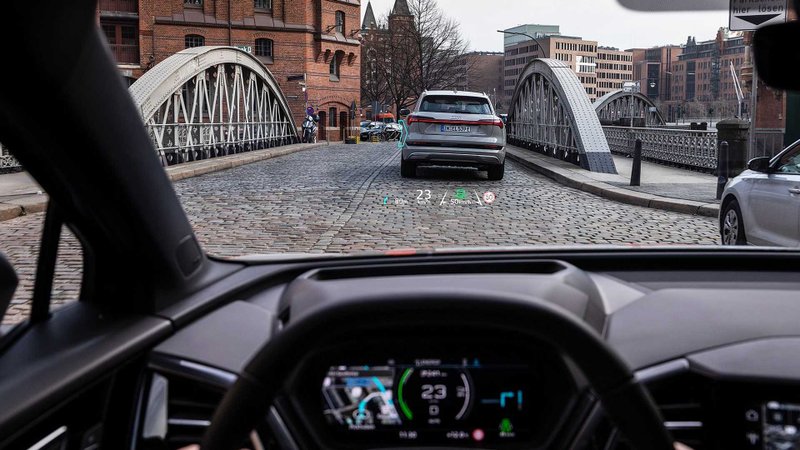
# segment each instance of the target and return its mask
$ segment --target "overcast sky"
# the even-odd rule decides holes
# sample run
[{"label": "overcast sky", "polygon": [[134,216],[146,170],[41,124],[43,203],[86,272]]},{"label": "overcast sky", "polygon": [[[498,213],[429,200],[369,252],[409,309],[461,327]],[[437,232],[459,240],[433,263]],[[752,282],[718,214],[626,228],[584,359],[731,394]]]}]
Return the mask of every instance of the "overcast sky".
[{"label": "overcast sky", "polygon": [[[684,43],[689,35],[696,36],[698,41],[713,39],[718,28],[728,25],[728,11],[696,12],[645,13],[628,10],[619,5],[616,0],[438,0],[440,7],[451,17],[461,24],[462,33],[469,40],[472,50],[491,51],[503,51],[503,36],[495,31],[527,23],[560,25],[561,34],[599,41],[599,45],[617,47],[622,49]],[[371,0],[377,20],[388,14],[395,0]],[[367,0],[362,0],[362,18],[366,8]]]}]

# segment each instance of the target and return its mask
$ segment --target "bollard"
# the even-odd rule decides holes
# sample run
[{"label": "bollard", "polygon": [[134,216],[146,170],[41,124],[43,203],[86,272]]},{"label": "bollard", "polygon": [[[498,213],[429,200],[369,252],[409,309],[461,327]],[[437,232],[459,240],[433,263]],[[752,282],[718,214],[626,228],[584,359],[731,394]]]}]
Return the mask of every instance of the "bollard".
[{"label": "bollard", "polygon": [[640,186],[641,170],[642,144],[641,139],[636,139],[633,154],[633,158],[631,175],[630,186]]},{"label": "bollard", "polygon": [[746,169],[748,160],[748,147],[750,127],[750,122],[737,119],[726,119],[717,123],[717,145],[720,146],[723,141],[727,142],[728,146],[726,155],[725,176],[732,179]]},{"label": "bollard", "polygon": [[722,141],[719,145],[717,163],[717,172],[718,178],[717,182],[716,199],[721,200],[723,192],[728,181],[729,171],[729,145],[727,141]]}]

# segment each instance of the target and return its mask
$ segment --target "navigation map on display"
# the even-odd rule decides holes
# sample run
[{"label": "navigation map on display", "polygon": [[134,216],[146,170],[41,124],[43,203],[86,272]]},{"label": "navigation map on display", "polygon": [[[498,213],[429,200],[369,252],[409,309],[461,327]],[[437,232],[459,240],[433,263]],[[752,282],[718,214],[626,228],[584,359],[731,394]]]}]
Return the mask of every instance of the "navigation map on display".
[{"label": "navigation map on display", "polygon": [[322,391],[326,406],[324,413],[329,422],[345,425],[350,429],[356,430],[360,429],[367,430],[373,429],[378,425],[401,425],[401,420],[394,402],[392,390],[393,386],[394,370],[389,367],[365,367],[344,367],[332,368],[324,380]]}]

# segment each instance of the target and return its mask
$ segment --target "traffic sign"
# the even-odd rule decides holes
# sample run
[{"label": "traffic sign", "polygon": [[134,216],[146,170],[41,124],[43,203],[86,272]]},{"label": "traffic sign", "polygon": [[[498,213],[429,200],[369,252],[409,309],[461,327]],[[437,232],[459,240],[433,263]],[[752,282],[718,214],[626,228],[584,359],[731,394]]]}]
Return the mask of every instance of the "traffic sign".
[{"label": "traffic sign", "polygon": [[730,20],[729,29],[733,31],[747,31],[754,30],[762,26],[772,24],[785,22],[787,11],[787,0],[730,0]]}]

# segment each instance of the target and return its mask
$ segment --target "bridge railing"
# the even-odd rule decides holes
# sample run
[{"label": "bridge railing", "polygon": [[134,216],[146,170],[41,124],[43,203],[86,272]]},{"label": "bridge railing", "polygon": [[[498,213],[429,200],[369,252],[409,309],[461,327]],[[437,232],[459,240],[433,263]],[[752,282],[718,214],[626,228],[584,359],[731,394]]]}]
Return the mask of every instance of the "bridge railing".
[{"label": "bridge railing", "polygon": [[296,133],[290,121],[271,121],[249,122],[242,121],[233,123],[224,122],[147,124],[147,129],[156,146],[160,156],[168,165],[249,151],[265,149],[293,143],[296,139]]},{"label": "bridge railing", "polygon": [[762,157],[765,156],[772,157],[776,155],[784,149],[784,136],[785,130],[781,128],[773,129],[757,128],[755,131],[755,135],[753,141],[753,148],[750,148],[748,154],[748,158]]},{"label": "bridge railing", "polygon": [[635,128],[611,126],[605,126],[603,129],[611,151],[620,154],[630,154],[636,139],[642,139],[642,156],[648,160],[695,169],[707,171],[714,170],[717,164],[717,131],[696,131],[659,128]]},{"label": "bridge railing", "polygon": [[21,165],[5,146],[0,142],[0,169],[18,169]]}]

